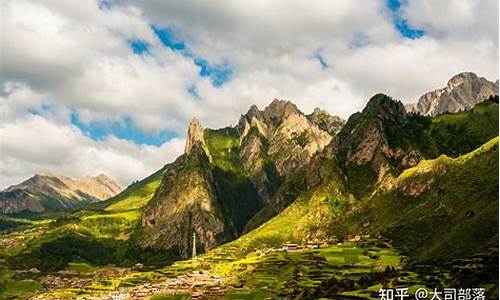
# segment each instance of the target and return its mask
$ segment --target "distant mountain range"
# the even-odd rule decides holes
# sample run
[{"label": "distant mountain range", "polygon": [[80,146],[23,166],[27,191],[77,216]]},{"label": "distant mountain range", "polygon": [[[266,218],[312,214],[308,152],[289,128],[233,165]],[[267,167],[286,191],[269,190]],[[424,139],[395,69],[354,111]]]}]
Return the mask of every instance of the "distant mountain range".
[{"label": "distant mountain range", "polygon": [[88,176],[79,179],[75,179],[62,175],[50,173],[45,173],[41,174],[37,174],[23,182],[19,184],[11,186],[0,192],[0,212],[6,214],[16,213],[24,211],[37,212],[43,212],[49,210],[61,210],[78,208],[85,204],[104,200],[115,195],[123,190],[123,186],[113,178],[103,174],[93,177]]},{"label": "distant mountain range", "polygon": [[492,96],[498,96],[499,92],[499,81],[492,82],[471,72],[463,72],[452,77],[448,82],[446,87],[426,93],[420,97],[417,103],[413,104],[407,104],[406,108],[408,112],[415,112],[429,116],[435,116],[447,112],[452,113],[465,110],[470,109],[480,102]]}]

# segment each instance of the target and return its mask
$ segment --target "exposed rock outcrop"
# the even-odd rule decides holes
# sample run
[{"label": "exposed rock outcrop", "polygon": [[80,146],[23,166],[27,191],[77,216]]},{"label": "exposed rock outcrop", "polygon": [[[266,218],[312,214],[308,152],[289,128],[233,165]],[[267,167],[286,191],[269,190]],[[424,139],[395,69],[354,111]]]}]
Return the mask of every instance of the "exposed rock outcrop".
[{"label": "exposed rock outcrop", "polygon": [[498,81],[492,82],[483,77],[478,77],[475,73],[469,72],[463,72],[452,77],[448,82],[446,87],[426,93],[420,97],[417,103],[405,105],[408,111],[419,113],[423,115],[433,116],[447,112],[451,113],[470,109],[478,103],[487,99],[491,96],[499,95],[499,88]]},{"label": "exposed rock outcrop", "polygon": [[[284,176],[288,176],[307,163],[331,141],[332,136],[307,117],[292,102],[276,99],[262,111],[255,106],[250,107],[249,111],[241,117],[236,129],[230,127],[214,130],[204,129],[195,118],[189,125],[184,155],[178,159],[164,177],[160,186],[151,200],[145,208],[142,219],[144,233],[141,243],[144,247],[149,247],[175,250],[182,256],[187,257],[191,250],[190,238],[193,231],[199,238],[199,250],[203,251],[230,240],[241,234],[250,218],[266,204],[271,205],[272,199],[279,187]],[[330,118],[325,112],[316,110],[313,119],[325,121],[323,125],[328,126]],[[283,200],[279,204],[283,206],[287,203]],[[238,196],[237,193],[246,193]]]},{"label": "exposed rock outcrop", "polygon": [[[330,116],[324,111],[315,110],[313,114],[306,116],[292,102],[275,99],[263,110],[259,110],[255,105],[251,106],[248,112],[241,117],[237,127],[241,138],[241,155],[244,165],[261,197],[265,203],[269,203],[277,188],[277,182],[280,178],[291,174],[301,167],[305,165],[331,141],[333,132],[337,129],[332,126],[340,126],[340,118]],[[326,127],[322,130],[320,126]]]},{"label": "exposed rock outcrop", "polygon": [[189,154],[194,145],[198,142],[202,142],[203,144],[203,134],[204,130],[198,119],[194,118],[193,118],[190,123],[188,127],[187,135],[186,140],[185,149],[184,153]]},{"label": "exposed rock outcrop", "polygon": [[308,119],[315,124],[322,130],[327,132],[334,137],[340,130],[345,123],[344,120],[337,116],[331,115],[325,110],[319,108],[315,108],[311,114],[307,115]]},{"label": "exposed rock outcrop", "polygon": [[164,176],[160,185],[151,200],[145,208],[142,218],[142,223],[145,233],[139,243],[144,247],[173,250],[183,257],[188,257],[191,252],[192,234],[196,232],[198,251],[204,251],[212,248],[235,237],[234,228],[224,215],[217,197],[216,184],[212,172],[212,166],[199,140],[191,146],[189,153],[178,158]]},{"label": "exposed rock outcrop", "polygon": [[389,142],[390,136],[386,129],[391,128],[391,133],[405,135],[404,127],[408,120],[408,116],[402,103],[394,100],[382,94],[377,94],[371,98],[363,111],[353,114],[333,141],[331,148],[327,150],[329,157],[337,156],[338,161],[343,162],[349,182],[357,182],[358,186],[354,188],[359,195],[370,190],[370,186],[380,181],[388,174],[415,165],[420,160],[420,153],[410,147],[391,146]]},{"label": "exposed rock outcrop", "polygon": [[[263,111],[259,111],[256,106],[252,106],[246,115],[242,116],[238,125],[238,129],[242,139],[245,139],[249,133],[258,134],[264,139],[267,147],[266,152],[273,160],[280,175],[289,175],[298,168],[308,163],[313,156],[324,148],[330,141],[332,137],[328,132],[319,128],[315,123],[311,121],[292,103],[288,101],[275,99]],[[252,151],[249,151],[243,147],[244,154],[251,158]],[[256,128],[253,132],[251,128]],[[255,149],[255,144],[251,145]]]}]

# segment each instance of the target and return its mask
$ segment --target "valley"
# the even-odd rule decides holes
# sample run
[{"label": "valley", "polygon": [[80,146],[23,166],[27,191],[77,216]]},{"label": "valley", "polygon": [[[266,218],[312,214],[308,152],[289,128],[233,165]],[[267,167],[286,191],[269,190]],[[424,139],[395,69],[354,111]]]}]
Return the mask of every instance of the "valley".
[{"label": "valley", "polygon": [[[189,126],[185,152],[177,159],[104,201],[93,201],[75,209],[0,215],[0,299],[365,299],[379,299],[380,288],[406,288],[410,296],[420,289],[430,291],[447,287],[484,289],[488,299],[498,297],[498,95],[492,96],[464,111],[427,116],[407,112],[403,104],[383,94],[377,94],[370,98],[364,109],[344,121],[319,109],[307,116],[291,102],[276,99],[263,109],[252,106],[235,126],[216,129],[204,128],[195,118]],[[197,257],[191,257],[194,232]]]}]

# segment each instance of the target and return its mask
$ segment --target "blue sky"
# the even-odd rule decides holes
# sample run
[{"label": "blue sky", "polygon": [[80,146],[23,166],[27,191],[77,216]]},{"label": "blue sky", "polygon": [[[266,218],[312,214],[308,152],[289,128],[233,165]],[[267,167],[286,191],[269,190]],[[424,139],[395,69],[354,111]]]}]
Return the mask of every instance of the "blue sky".
[{"label": "blue sky", "polygon": [[196,55],[190,50],[185,42],[181,40],[177,31],[171,28],[165,27],[159,27],[154,25],[150,27],[164,46],[174,51],[177,51],[188,57],[192,58],[195,65],[199,66],[199,75],[203,77],[209,77],[214,87],[221,87],[233,77],[233,70],[227,61],[215,64],[209,62],[204,58]]},{"label": "blue sky", "polygon": [[323,70],[326,69],[330,68],[330,66],[327,62],[325,58],[323,57],[321,53],[322,49],[318,49],[314,54],[314,58],[318,61],[320,65]]},{"label": "blue sky", "polygon": [[78,128],[85,134],[94,140],[104,140],[110,136],[114,136],[120,139],[131,141],[138,144],[142,144],[159,146],[169,140],[179,136],[174,132],[167,129],[155,134],[147,133],[137,127],[130,116],[125,116],[119,121],[92,121],[89,123],[85,123],[81,121],[77,112],[73,111],[71,114],[71,123]]},{"label": "blue sky", "polygon": [[394,26],[396,30],[400,32],[403,37],[411,39],[416,39],[420,38],[425,35],[425,31],[421,29],[415,28],[409,25],[407,20],[402,18],[401,13],[402,8],[408,3],[407,0],[387,0],[387,6],[391,12]]},{"label": "blue sky", "polygon": [[[182,39],[179,29],[154,25],[150,25],[151,30],[161,43],[165,47],[192,59],[194,64],[199,67],[199,75],[210,79],[213,86],[217,88],[222,88],[226,82],[230,81],[234,75],[234,70],[227,60],[220,63],[211,63],[206,59],[193,53],[186,42]],[[71,122],[80,128],[94,139],[100,139],[108,135],[113,135],[140,143],[155,145],[160,145],[168,139],[177,136],[171,132],[166,131],[159,134],[146,134],[136,127],[130,117],[124,116],[123,122],[105,123],[93,123],[86,125],[81,122]],[[418,39],[425,35],[425,30],[412,27],[402,15],[402,10],[407,3],[405,0],[387,0],[386,5],[390,12],[390,16],[394,27],[404,38],[413,39]],[[151,46],[148,42],[138,39],[129,40],[129,45],[133,53],[140,55],[148,55]],[[320,48],[313,53],[313,58],[317,60],[321,69],[325,70],[332,67],[322,53],[323,49]],[[186,85],[187,92],[195,99],[199,99],[203,96],[200,95],[196,83]],[[355,45],[357,47],[365,47],[366,43],[361,42]],[[104,3],[103,6],[107,9],[111,8],[111,3]]]},{"label": "blue sky", "polygon": [[[178,134],[170,130],[163,130],[158,133],[147,133],[136,126],[130,116],[122,116],[121,121],[95,122],[86,123],[81,121],[76,110],[71,113],[71,123],[82,130],[86,135],[95,140],[102,140],[109,136],[113,136],[140,144],[154,145],[158,146],[173,138],[178,137]],[[180,39],[178,33],[172,28],[162,28],[152,25],[151,29],[163,46],[192,59],[194,64],[198,67],[200,76],[209,78],[213,86],[217,88],[222,88],[224,84],[232,79],[233,75],[233,70],[227,61],[215,64],[209,62],[205,59],[192,53],[185,42]],[[128,44],[132,52],[137,55],[150,55],[151,44],[144,40],[138,39],[130,39]],[[196,83],[193,83],[186,86],[187,92],[195,99],[201,99]],[[329,67],[318,52],[316,56],[323,68]],[[105,3],[104,6],[107,9],[111,8],[111,3]]]},{"label": "blue sky", "polygon": [[[178,134],[170,130],[164,130],[157,133],[147,133],[137,127],[130,116],[123,116],[121,121],[95,122],[86,123],[81,121],[77,114],[74,110],[71,116],[71,123],[81,129],[86,135],[95,140],[101,140],[112,135],[118,138],[132,141],[138,144],[154,145],[158,146],[173,138],[178,137]],[[152,25],[151,29],[163,46],[192,59],[194,64],[199,67],[199,76],[209,78],[213,86],[217,88],[222,88],[224,84],[232,79],[234,71],[227,61],[220,63],[211,63],[202,57],[198,56],[191,52],[186,43],[179,38],[179,34],[174,29],[165,27],[160,27]],[[133,39],[128,41],[129,46],[132,52],[137,55],[150,55],[151,44],[144,40],[138,39]],[[187,92],[195,99],[201,99],[195,82],[186,86]],[[319,53],[316,56],[324,69],[328,66]],[[103,4],[106,9],[110,9],[111,5],[110,3]]]},{"label": "blue sky", "polygon": [[[209,78],[212,84],[215,88],[222,89],[225,84],[234,78],[234,69],[226,59],[216,63],[211,62],[193,52],[180,33],[179,28],[167,27],[156,25],[150,25],[150,28],[163,47],[179,53],[186,57],[190,58],[199,69],[199,76]],[[95,140],[101,140],[111,135],[124,139],[132,141],[138,144],[159,145],[174,137],[178,137],[178,134],[170,130],[163,130],[156,134],[152,133],[147,133],[137,127],[130,116],[122,116],[120,122],[113,121],[105,122],[92,122],[88,124],[81,122],[76,112],[72,112],[71,121],[73,125],[78,127],[87,135]],[[407,1],[393,0],[387,0],[386,5],[391,14],[391,20],[395,29],[405,38],[412,39],[418,39],[426,34],[422,29],[415,28],[409,25],[407,20],[403,18],[401,12],[405,5],[407,5]],[[132,52],[137,55],[149,55],[152,46],[149,42],[137,38],[127,41]],[[318,63],[322,70],[330,69],[331,65],[323,53],[323,47],[313,52],[313,57]],[[198,85],[194,82],[189,84],[185,87],[187,92],[196,100],[200,100],[204,96],[199,93]],[[103,9],[112,9],[113,1],[101,1],[99,6]],[[363,47],[368,45],[362,41],[354,45],[357,47]]]},{"label": "blue sky", "polygon": [[[82,122],[78,116],[77,112],[73,111],[71,118],[71,123],[82,130],[86,135],[95,140],[102,140],[109,136],[115,136],[118,138],[128,140],[138,144],[154,145],[158,146],[171,139],[179,136],[173,130],[163,130],[156,133],[147,133],[139,128],[134,123],[133,118],[127,115],[122,116],[120,121],[95,121],[88,123]],[[150,29],[158,39],[163,47],[167,48],[180,53],[184,56],[190,58],[199,69],[199,76],[209,78],[212,84],[216,88],[223,88],[224,84],[231,80],[234,76],[234,70],[228,61],[224,61],[217,63],[212,63],[200,56],[193,53],[186,41],[183,40],[178,29],[156,25],[150,25]],[[397,0],[387,0],[387,6],[389,9],[394,27],[403,37],[411,39],[416,39],[425,35],[424,31],[420,29],[414,28],[408,24],[407,20],[402,18],[401,10],[408,2]],[[136,38],[127,41],[132,52],[137,55],[150,55],[151,44],[144,40]],[[323,47],[313,52],[313,58],[316,59],[319,65],[322,70],[330,69],[331,65],[323,54]],[[193,98],[198,100],[202,98],[195,82],[186,86],[186,90]],[[99,6],[103,9],[112,9],[113,1],[101,1]],[[361,43],[357,47],[362,47],[367,44]]]},{"label": "blue sky", "polygon": [[144,41],[136,39],[132,40],[129,40],[129,43],[130,47],[135,54],[140,55],[145,55],[149,53],[150,44]]}]

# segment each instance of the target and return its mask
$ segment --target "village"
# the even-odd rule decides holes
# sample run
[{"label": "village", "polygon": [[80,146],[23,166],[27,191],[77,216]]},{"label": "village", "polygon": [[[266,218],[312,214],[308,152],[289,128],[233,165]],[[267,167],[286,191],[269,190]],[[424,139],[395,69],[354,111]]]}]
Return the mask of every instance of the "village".
[{"label": "village", "polygon": [[222,277],[211,275],[207,272],[203,271],[196,271],[185,275],[181,275],[158,284],[145,284],[133,287],[134,288],[120,288],[119,290],[105,296],[97,297],[83,298],[89,300],[108,300],[145,299],[155,294],[170,295],[178,295],[187,294],[191,295],[191,299],[195,299],[216,298],[223,295],[226,291],[226,289],[222,283]]},{"label": "village", "polygon": [[[224,284],[224,277],[213,275],[206,271],[196,270],[185,274],[176,276],[157,283],[145,283],[130,287],[120,287],[116,290],[99,296],[85,296],[80,299],[89,300],[114,300],[137,299],[147,299],[154,295],[190,295],[191,299],[216,299],[222,297],[231,287]],[[54,274],[46,275],[42,280],[43,285],[49,290],[54,290],[67,288],[82,289],[88,289],[97,278],[104,278],[109,279],[122,277],[133,273],[133,270],[138,270],[143,269],[143,265],[139,263],[131,268],[121,268],[103,269],[85,274],[85,277],[80,277],[78,272],[74,270],[62,270]],[[302,244],[287,242],[278,247],[254,250],[254,255],[263,256],[275,252],[296,252],[307,251],[329,247],[335,240],[311,240]],[[359,240],[360,236],[353,236],[348,239],[349,242],[355,242]],[[193,258],[196,258],[196,252],[192,251]],[[28,272],[40,272],[37,270],[31,270]],[[36,297],[32,299],[39,300],[44,299]]]},{"label": "village", "polygon": [[[90,300],[110,300],[141,299],[146,299],[151,296],[158,294],[165,295],[190,295],[192,299],[216,299],[224,295],[230,287],[224,285],[223,278],[219,276],[212,275],[206,271],[195,271],[184,275],[181,275],[163,282],[155,284],[144,284],[136,286],[132,288],[122,288],[109,294],[99,297],[83,298]],[[277,248],[259,249],[255,251],[258,256],[273,252],[295,252],[318,249],[330,246],[327,241],[310,241],[302,245],[288,242]],[[354,236],[353,241],[359,239]],[[193,256],[197,255],[193,250]]]}]

